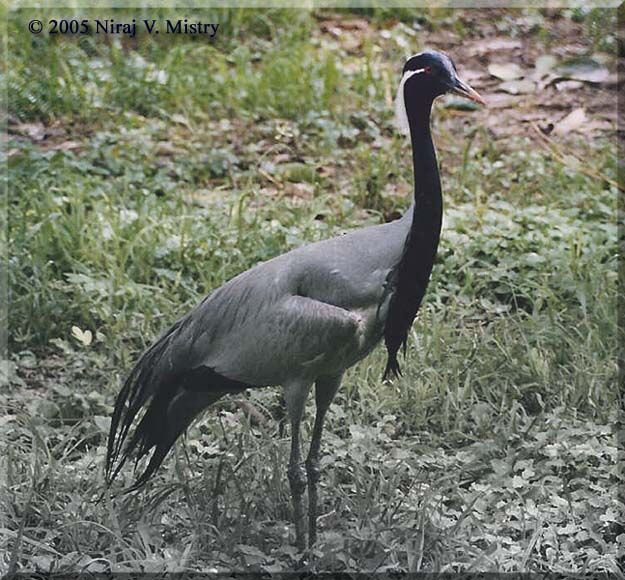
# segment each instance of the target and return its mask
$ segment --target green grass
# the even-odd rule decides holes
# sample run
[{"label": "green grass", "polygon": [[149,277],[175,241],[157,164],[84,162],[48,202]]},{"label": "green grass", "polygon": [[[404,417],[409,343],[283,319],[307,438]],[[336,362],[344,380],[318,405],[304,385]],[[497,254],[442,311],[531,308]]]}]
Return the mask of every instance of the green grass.
[{"label": "green grass", "polygon": [[[20,30],[30,11],[9,15],[10,62],[5,72],[11,116],[22,123],[45,124],[54,135],[40,142],[12,134],[9,140],[9,257],[11,380],[3,395],[2,514],[0,539],[9,555],[0,566],[61,571],[224,569],[286,571],[302,565],[292,541],[286,469],[288,434],[279,434],[280,404],[275,388],[249,392],[243,399],[227,399],[195,424],[153,482],[139,495],[98,499],[111,405],[127,370],[158,333],[211,290],[242,270],[296,246],[391,217],[407,207],[412,180],[407,143],[392,132],[390,103],[398,71],[397,54],[389,40],[380,52],[365,44],[360,58],[318,40],[316,18],[304,11],[221,10],[212,18],[230,31],[215,42],[141,37],[129,46],[86,39],[27,37]],[[616,469],[617,349],[617,273],[616,189],[550,157],[526,136],[494,142],[472,114],[461,117],[438,105],[435,126],[446,201],[445,229],[430,289],[411,336],[402,379],[383,384],[384,351],[380,349],[350,371],[330,411],[323,449],[321,536],[314,556],[319,570],[504,571],[617,572],[616,547],[623,544],[623,506],[614,495],[623,475]],[[617,152],[611,139],[569,141],[588,165],[615,180]],[[361,14],[374,26],[389,19],[385,11]],[[71,327],[94,334],[91,344],[79,341]]]}]

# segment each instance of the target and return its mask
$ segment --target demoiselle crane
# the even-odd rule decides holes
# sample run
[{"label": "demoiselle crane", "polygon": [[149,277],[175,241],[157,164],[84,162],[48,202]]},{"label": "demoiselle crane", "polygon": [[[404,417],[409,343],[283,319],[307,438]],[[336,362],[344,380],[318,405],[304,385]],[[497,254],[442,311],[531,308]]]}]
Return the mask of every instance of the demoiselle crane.
[{"label": "demoiselle crane", "polygon": [[[363,228],[338,237],[307,245],[259,264],[216,289],[184,317],[177,321],[144,353],[130,373],[116,401],[109,435],[105,476],[110,484],[130,456],[150,459],[131,489],[141,487],[155,472],[177,439],[197,415],[224,395],[255,387],[282,385],[292,432],[288,477],[291,492],[297,547],[303,551],[306,541],[304,493],[308,485],[308,533],[309,547],[316,541],[320,444],[325,415],[346,370],[369,354],[383,336],[388,356],[384,377],[400,374],[397,353],[406,344],[408,333],[426,291],[438,245],[442,219],[442,195],[436,155],[430,131],[430,116],[434,98],[451,91],[480,103],[485,103],[477,92],[459,79],[453,61],[442,53],[427,50],[409,58],[405,64],[396,100],[396,115],[400,129],[411,137],[414,178],[414,201],[405,215],[392,223]],[[315,383],[316,412],[309,453],[303,465],[300,450],[300,427],[307,397]]]}]

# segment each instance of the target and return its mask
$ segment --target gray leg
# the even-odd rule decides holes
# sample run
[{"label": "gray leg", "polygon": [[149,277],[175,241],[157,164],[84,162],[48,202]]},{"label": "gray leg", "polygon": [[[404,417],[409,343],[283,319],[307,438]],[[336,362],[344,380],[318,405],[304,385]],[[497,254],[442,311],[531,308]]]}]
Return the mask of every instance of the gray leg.
[{"label": "gray leg", "polygon": [[285,385],[284,396],[292,430],[290,459],[288,469],[288,477],[291,491],[297,546],[300,551],[304,551],[306,540],[305,533],[303,493],[306,487],[306,475],[302,465],[300,449],[300,427],[306,401],[311,385],[303,382]]},{"label": "gray leg", "polygon": [[317,484],[320,477],[319,456],[324,419],[327,411],[340,385],[342,378],[342,374],[329,377],[320,377],[316,382],[316,387],[315,391],[316,399],[316,415],[315,420],[309,453],[306,462],[306,469],[308,478],[309,520],[309,546],[311,549],[316,540],[316,527],[317,521],[318,499]]}]

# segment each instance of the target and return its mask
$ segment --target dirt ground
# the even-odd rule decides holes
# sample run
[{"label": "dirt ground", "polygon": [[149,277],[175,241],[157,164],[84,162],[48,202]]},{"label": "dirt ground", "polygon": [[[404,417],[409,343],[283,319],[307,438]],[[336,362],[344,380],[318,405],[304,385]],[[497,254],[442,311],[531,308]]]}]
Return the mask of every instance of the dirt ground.
[{"label": "dirt ground", "polygon": [[[440,29],[426,33],[428,48],[450,52],[461,64],[460,75],[485,97],[489,107],[476,112],[478,121],[485,123],[494,139],[502,139],[518,133],[533,134],[536,126],[545,134],[554,133],[561,136],[574,133],[592,137],[617,130],[617,98],[625,70],[625,59],[599,50],[593,56],[594,63],[583,57],[592,46],[583,23],[562,17],[561,12],[554,10],[541,20],[545,42],[537,42],[535,31],[537,20],[532,14],[514,10],[465,10],[457,17],[463,33],[458,32],[458,26],[446,26],[443,20]],[[360,53],[365,37],[380,34],[380,30],[373,30],[366,19],[336,19],[334,15],[328,19],[320,18],[319,36],[330,37],[337,47],[353,54]],[[395,35],[398,29],[406,34],[403,44],[412,44],[413,31],[401,24],[388,22]],[[569,72],[557,67],[557,63],[566,63],[579,59]],[[514,28],[517,37],[502,31],[502,22],[507,29]],[[577,110],[576,114],[563,124],[564,119]]]}]

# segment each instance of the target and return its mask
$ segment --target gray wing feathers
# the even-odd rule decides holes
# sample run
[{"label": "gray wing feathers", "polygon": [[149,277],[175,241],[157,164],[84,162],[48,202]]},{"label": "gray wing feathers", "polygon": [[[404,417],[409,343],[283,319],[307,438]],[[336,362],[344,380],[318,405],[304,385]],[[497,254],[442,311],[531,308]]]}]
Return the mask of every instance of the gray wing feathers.
[{"label": "gray wing feathers", "polygon": [[314,374],[318,368],[329,368],[340,364],[346,353],[358,348],[360,327],[360,321],[358,316],[343,309],[302,296],[293,295],[284,298],[269,307],[249,317],[246,323],[218,342],[215,349],[211,348],[204,364],[215,367],[218,372],[239,381],[260,384],[280,384],[289,378]]},{"label": "gray wing feathers", "polygon": [[256,266],[232,279],[209,295],[194,309],[181,320],[175,336],[162,356],[162,370],[207,366],[231,379],[254,385],[278,384],[301,368],[303,373],[316,369],[325,371],[333,365],[342,370],[356,361],[345,363],[345,355],[359,351],[362,329],[386,310],[377,311],[384,281],[388,269],[400,255],[405,226],[401,221],[359,230],[351,234],[303,247]]},{"label": "gray wing feathers", "polygon": [[359,316],[345,309],[297,294],[297,277],[285,270],[280,271],[279,264],[265,263],[236,277],[215,291],[180,321],[175,338],[165,348],[158,362],[160,374],[167,375],[170,369],[190,369],[205,366],[230,379],[253,385],[281,384],[284,377],[309,372],[312,359],[322,362],[320,356],[329,351],[335,354],[339,347],[354,348],[358,344]]}]

